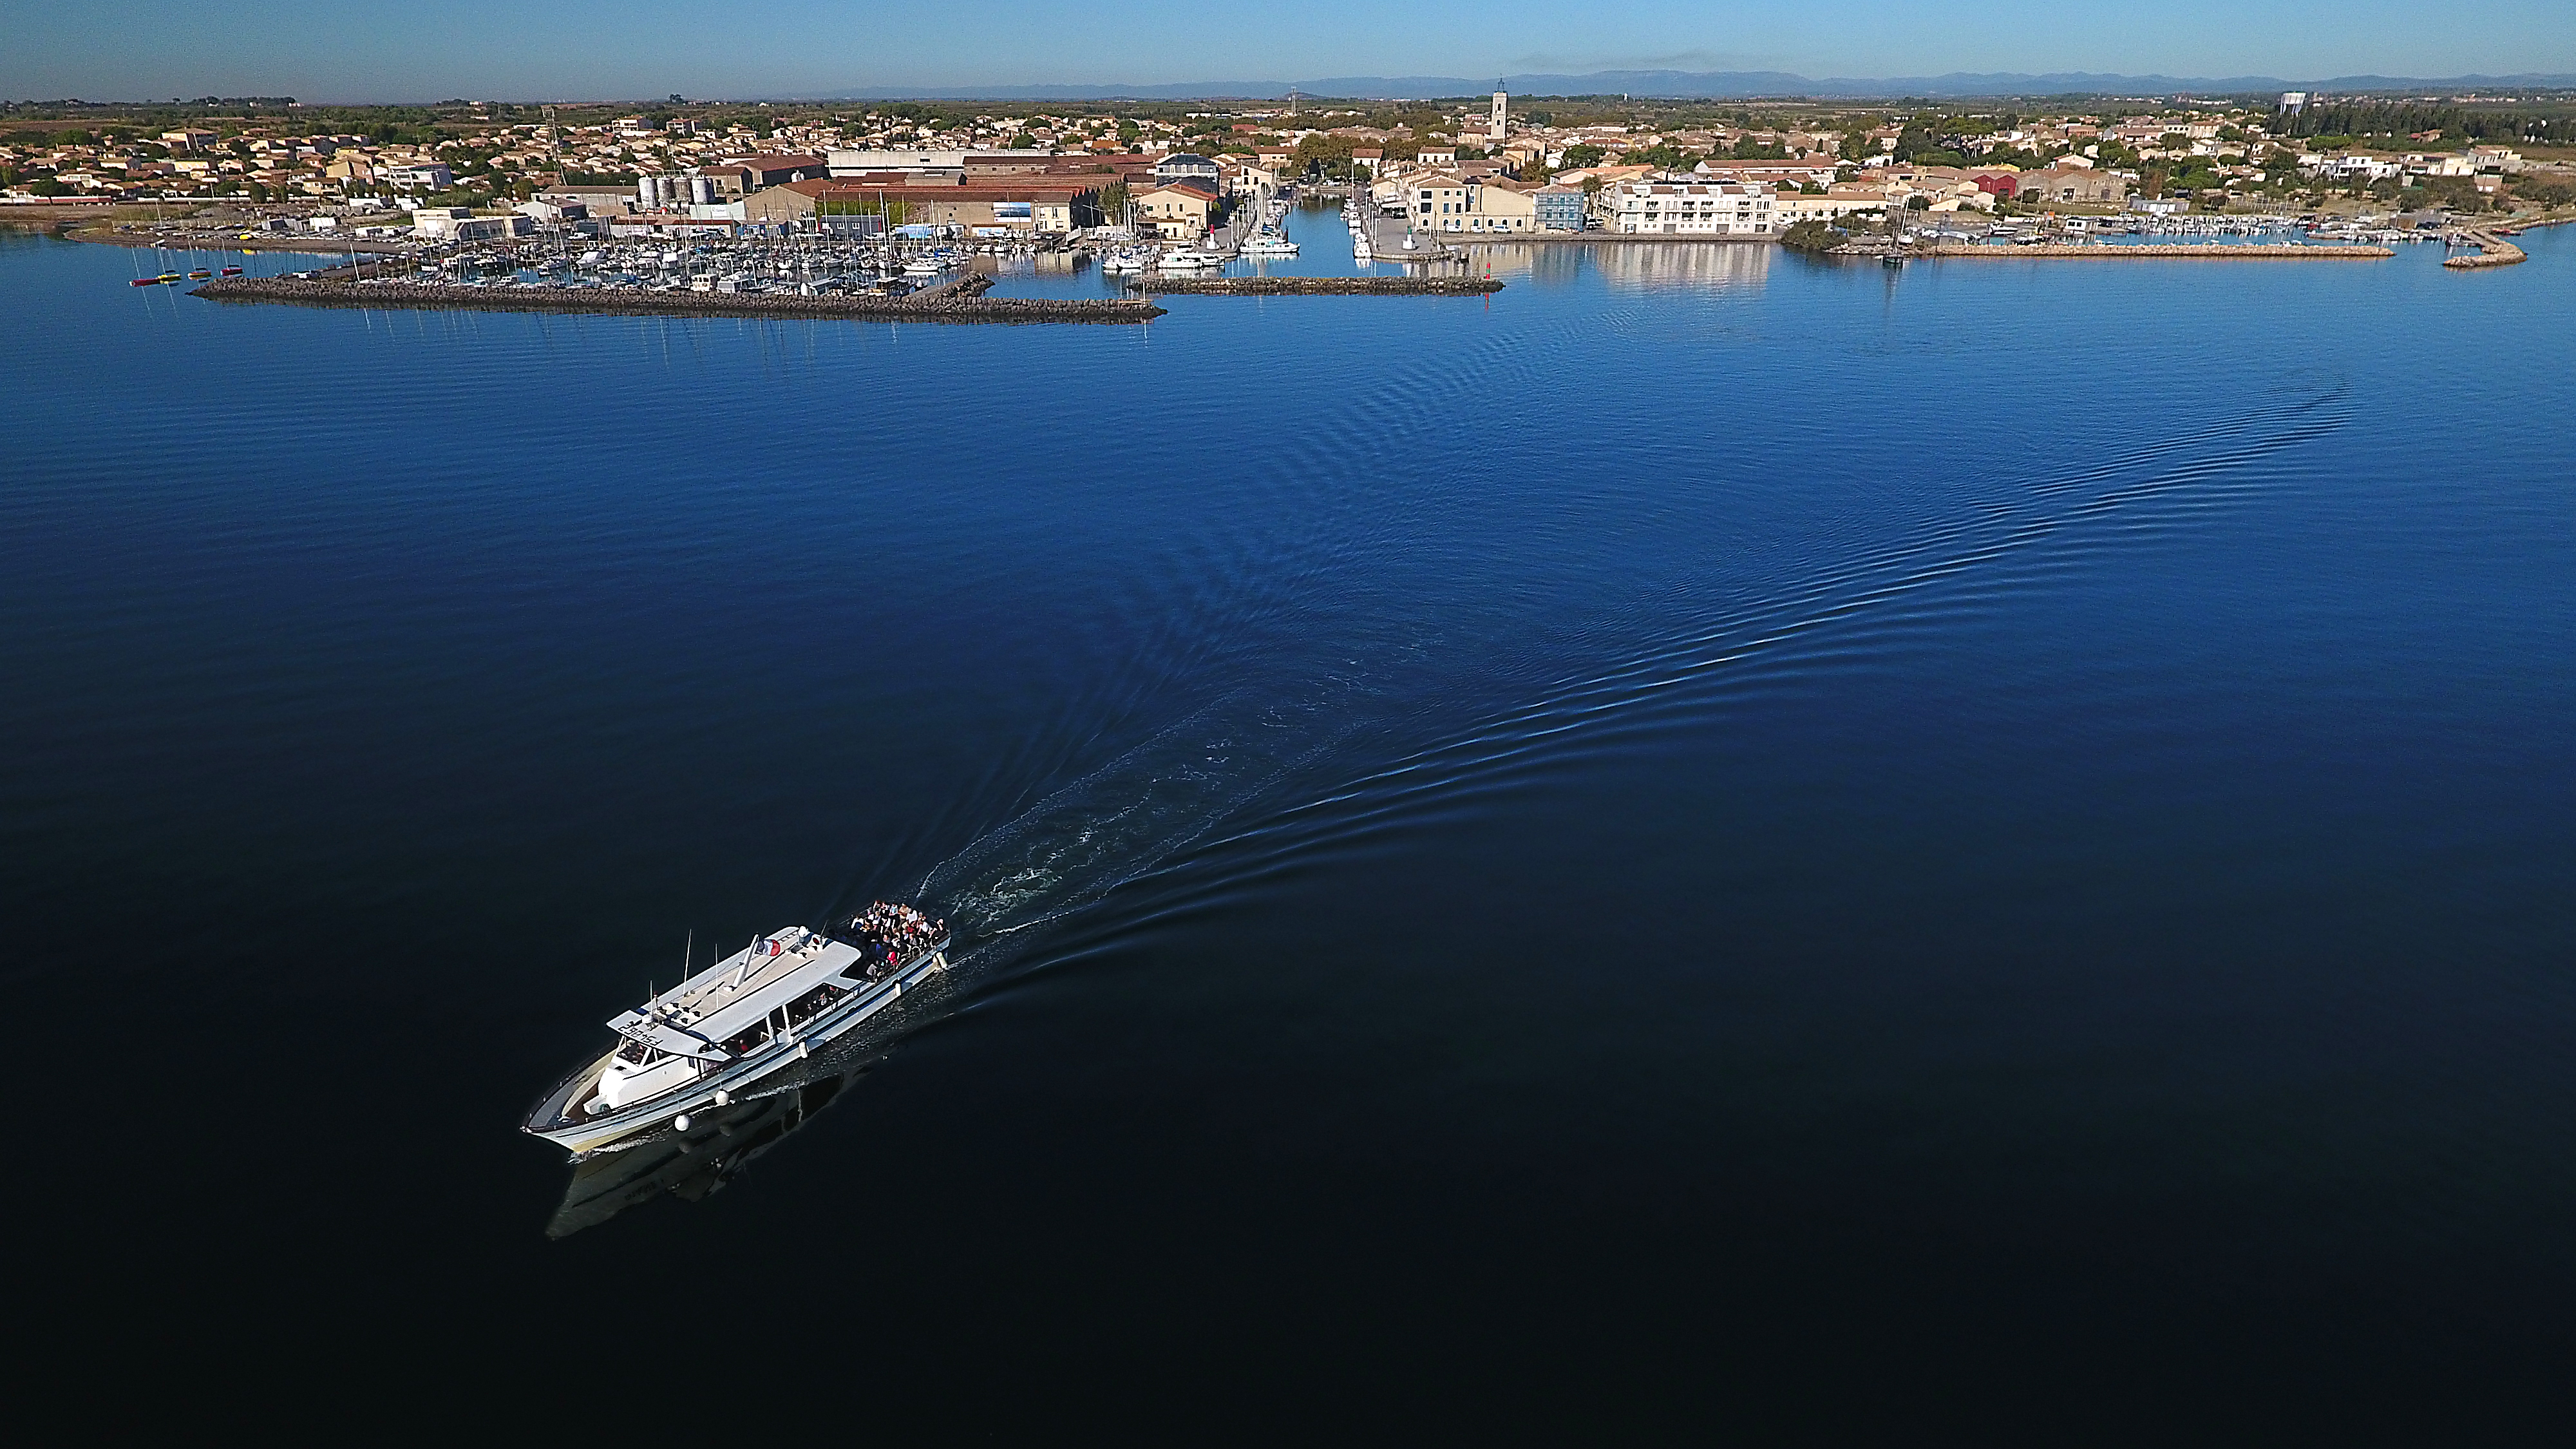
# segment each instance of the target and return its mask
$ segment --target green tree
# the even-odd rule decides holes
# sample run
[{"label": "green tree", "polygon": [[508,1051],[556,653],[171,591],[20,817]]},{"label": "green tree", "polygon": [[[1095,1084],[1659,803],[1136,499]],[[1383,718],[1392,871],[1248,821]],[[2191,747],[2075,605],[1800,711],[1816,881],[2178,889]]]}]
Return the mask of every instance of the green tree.
[{"label": "green tree", "polygon": [[1813,253],[1825,252],[1845,240],[1848,236],[1821,218],[1809,217],[1793,224],[1780,236],[1782,244],[1796,250]]},{"label": "green tree", "polygon": [[1293,151],[1290,163],[1291,169],[1299,174],[1314,172],[1329,176],[1346,173],[1355,143],[1351,138],[1315,133],[1301,139]]},{"label": "green tree", "polygon": [[1562,154],[1562,165],[1568,169],[1582,169],[1600,165],[1607,153],[1601,146],[1586,144],[1576,144],[1565,148]]}]

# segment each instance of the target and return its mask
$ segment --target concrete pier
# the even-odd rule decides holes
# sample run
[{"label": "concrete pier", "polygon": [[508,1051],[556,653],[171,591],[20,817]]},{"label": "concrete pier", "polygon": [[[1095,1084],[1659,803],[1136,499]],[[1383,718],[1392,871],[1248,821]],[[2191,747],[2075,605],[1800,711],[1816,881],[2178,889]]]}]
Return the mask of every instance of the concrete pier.
[{"label": "concrete pier", "polygon": [[901,298],[532,287],[479,287],[401,282],[360,285],[348,281],[301,278],[225,278],[194,288],[192,294],[213,300],[370,309],[460,310],[656,316],[721,316],[754,318],[1020,324],[1051,323],[1138,324],[1165,315],[1165,309],[1138,299],[995,298],[980,295],[991,279],[972,275]]},{"label": "concrete pier", "polygon": [[1253,296],[1324,295],[1426,295],[1449,296],[1486,295],[1502,290],[1503,283],[1488,278],[1401,276],[1270,277],[1249,276],[1208,278],[1154,277],[1128,283],[1129,290],[1149,295],[1183,294]]}]

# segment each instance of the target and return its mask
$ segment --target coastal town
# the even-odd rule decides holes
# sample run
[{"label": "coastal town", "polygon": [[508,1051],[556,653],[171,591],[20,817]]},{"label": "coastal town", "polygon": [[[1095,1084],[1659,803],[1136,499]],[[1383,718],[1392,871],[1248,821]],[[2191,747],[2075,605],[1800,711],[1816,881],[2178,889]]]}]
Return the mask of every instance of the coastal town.
[{"label": "coastal town", "polygon": [[501,239],[559,226],[604,236],[726,236],[788,227],[935,227],[961,234],[1071,237],[1119,226],[1171,241],[1201,241],[1237,207],[1298,183],[1349,182],[1411,230],[1447,238],[1585,234],[1776,239],[1804,220],[1833,222],[1900,209],[1940,215],[2312,213],[2419,217],[2535,213],[2576,201],[2576,124],[2568,108],[2450,98],[2278,96],[2268,104],[2193,102],[2034,115],[2007,109],[1835,109],[1813,104],[1734,107],[1514,98],[1502,93],[1442,103],[1287,102],[1023,108],[894,103],[871,107],[668,103],[634,110],[471,103],[367,111],[262,103],[193,105],[169,125],[134,107],[92,117],[70,107],[0,119],[0,202],[15,216],[215,210],[268,230],[375,242]]}]

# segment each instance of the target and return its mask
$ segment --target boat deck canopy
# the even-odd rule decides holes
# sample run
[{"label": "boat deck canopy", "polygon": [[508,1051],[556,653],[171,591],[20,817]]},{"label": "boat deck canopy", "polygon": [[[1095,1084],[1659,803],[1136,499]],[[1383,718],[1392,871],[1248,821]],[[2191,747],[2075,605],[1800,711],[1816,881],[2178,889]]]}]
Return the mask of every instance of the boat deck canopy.
[{"label": "boat deck canopy", "polygon": [[647,1008],[628,1010],[606,1024],[621,1036],[682,1055],[722,1061],[726,1054],[716,1045],[762,1022],[775,1008],[803,997],[821,983],[861,963],[859,949],[799,928],[778,933],[738,952],[654,999]]}]

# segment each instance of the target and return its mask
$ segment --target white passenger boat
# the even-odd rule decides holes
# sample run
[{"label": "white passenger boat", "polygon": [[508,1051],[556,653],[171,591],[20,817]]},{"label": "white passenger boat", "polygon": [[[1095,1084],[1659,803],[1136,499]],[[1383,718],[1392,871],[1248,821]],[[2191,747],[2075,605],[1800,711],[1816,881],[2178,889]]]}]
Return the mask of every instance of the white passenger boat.
[{"label": "white passenger boat", "polygon": [[531,1112],[523,1129],[580,1155],[667,1123],[685,1134],[693,1124],[691,1114],[730,1105],[763,1080],[888,1006],[932,972],[946,968],[947,931],[907,907],[878,905],[851,920],[846,941],[797,926],[772,934],[606,1023],[620,1040],[610,1051],[567,1076]]},{"label": "white passenger boat", "polygon": [[1241,255],[1248,257],[1293,257],[1299,254],[1299,245],[1279,235],[1265,232],[1246,240],[1239,249]]},{"label": "white passenger boat", "polygon": [[818,1075],[694,1115],[690,1132],[655,1134],[620,1150],[576,1156],[562,1202],[545,1230],[555,1239],[605,1222],[624,1211],[667,1194],[694,1202],[725,1186],[753,1160],[810,1120],[855,1081],[865,1068],[848,1068],[835,1075]]}]

